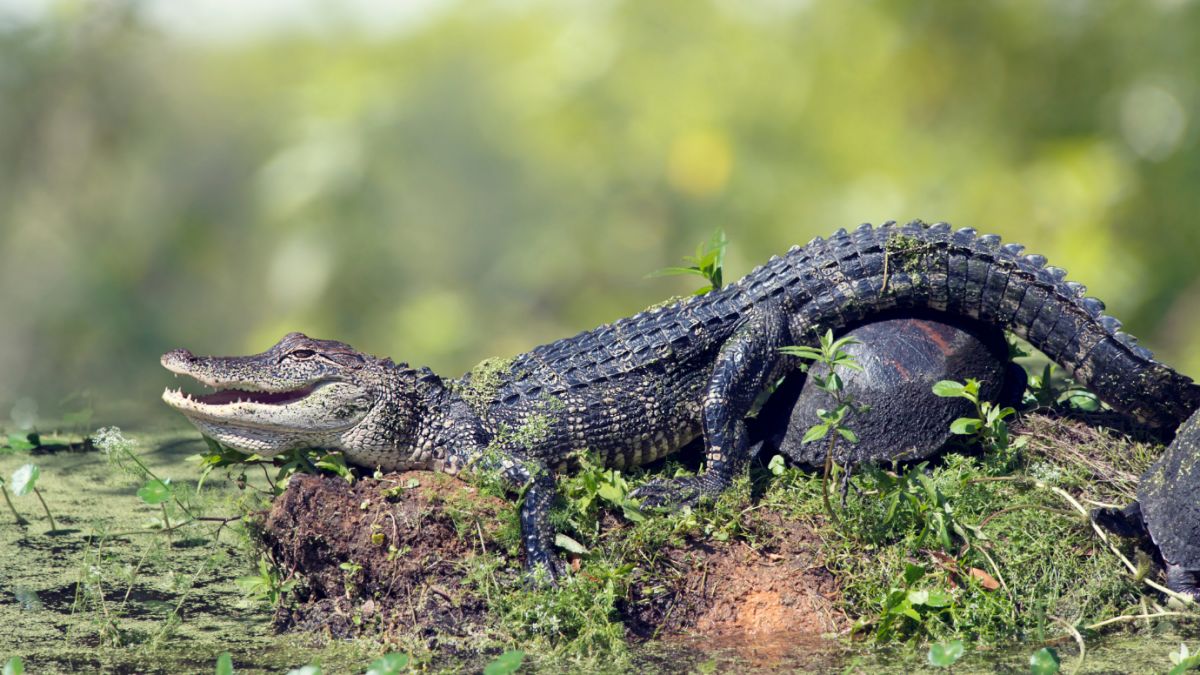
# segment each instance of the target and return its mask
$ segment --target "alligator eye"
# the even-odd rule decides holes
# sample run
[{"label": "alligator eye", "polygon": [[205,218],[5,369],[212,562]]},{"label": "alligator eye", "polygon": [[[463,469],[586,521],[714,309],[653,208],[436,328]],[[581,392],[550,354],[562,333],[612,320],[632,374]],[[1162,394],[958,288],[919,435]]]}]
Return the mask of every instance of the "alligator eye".
[{"label": "alligator eye", "polygon": [[312,350],[304,349],[294,350],[288,355],[294,358],[303,360],[308,359],[314,356],[315,352]]}]

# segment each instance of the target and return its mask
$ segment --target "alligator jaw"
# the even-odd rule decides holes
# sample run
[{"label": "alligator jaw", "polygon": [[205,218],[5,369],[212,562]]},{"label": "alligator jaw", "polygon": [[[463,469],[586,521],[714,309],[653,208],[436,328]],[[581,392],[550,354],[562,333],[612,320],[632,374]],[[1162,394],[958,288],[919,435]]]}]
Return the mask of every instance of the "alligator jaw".
[{"label": "alligator jaw", "polygon": [[204,434],[225,445],[264,456],[302,447],[334,447],[342,434],[362,421],[373,405],[372,396],[359,384],[336,373],[299,372],[270,353],[248,357],[197,357],[184,350],[175,350],[163,355],[161,363],[170,372],[190,378],[216,391],[204,394],[189,393],[180,388],[167,388],[161,396],[164,402],[184,415]]},{"label": "alligator jaw", "polygon": [[259,389],[251,389],[243,382],[239,388],[219,389],[213,393],[197,395],[188,393],[179,388],[174,389],[166,388],[161,396],[164,402],[190,417],[198,416],[221,420],[243,413],[250,407],[263,408],[270,406],[283,406],[301,401],[312,394],[325,383],[319,382],[293,390],[271,391]]}]

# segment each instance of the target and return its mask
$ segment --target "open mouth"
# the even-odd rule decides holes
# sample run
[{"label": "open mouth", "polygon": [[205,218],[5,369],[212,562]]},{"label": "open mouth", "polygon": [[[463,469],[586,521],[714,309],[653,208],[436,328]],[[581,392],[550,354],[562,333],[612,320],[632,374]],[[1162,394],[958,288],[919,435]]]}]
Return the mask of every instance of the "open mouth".
[{"label": "open mouth", "polygon": [[240,403],[253,403],[273,405],[281,405],[294,402],[309,396],[315,391],[317,384],[312,384],[298,389],[278,392],[256,391],[237,389],[230,389],[220,390],[207,394],[193,394],[180,389],[173,390],[176,396],[185,401],[209,405],[226,405]]}]

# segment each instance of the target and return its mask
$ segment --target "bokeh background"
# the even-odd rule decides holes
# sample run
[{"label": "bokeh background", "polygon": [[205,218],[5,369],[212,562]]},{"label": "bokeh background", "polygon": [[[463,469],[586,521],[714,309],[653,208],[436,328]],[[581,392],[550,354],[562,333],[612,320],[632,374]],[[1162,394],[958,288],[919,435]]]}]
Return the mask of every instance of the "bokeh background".
[{"label": "bokeh background", "polygon": [[719,226],[730,236],[726,278],[734,279],[775,253],[841,226],[920,217],[998,232],[1067,268],[1167,362],[1200,376],[1200,165],[1197,74],[1200,70],[1200,3],[1183,0],[1023,0],[955,2],[803,0],[415,0],[376,2],[178,0],[104,1],[0,0],[0,426],[92,406],[101,417],[124,403],[155,417],[171,414],[156,399],[169,379],[156,363],[161,352],[180,345],[201,353],[246,353],[265,349],[288,330],[301,330],[456,375],[486,356],[511,354],[619,317],[696,285],[693,279],[646,279],[647,272],[676,263]]}]

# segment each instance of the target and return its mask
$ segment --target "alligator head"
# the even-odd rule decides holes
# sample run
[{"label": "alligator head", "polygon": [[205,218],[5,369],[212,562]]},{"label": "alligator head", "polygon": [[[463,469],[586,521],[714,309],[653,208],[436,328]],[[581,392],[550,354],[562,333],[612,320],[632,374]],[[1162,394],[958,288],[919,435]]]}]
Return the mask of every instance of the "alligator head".
[{"label": "alligator head", "polygon": [[389,447],[393,452],[412,446],[419,420],[416,397],[416,371],[360,353],[345,343],[310,338],[301,333],[290,333],[268,350],[258,355],[238,357],[199,357],[181,348],[162,355],[161,364],[174,374],[187,376],[217,391],[200,395],[169,388],[163,393],[163,400],[190,419],[204,434],[230,447],[268,457],[294,448],[315,447],[338,448],[370,454]]}]

